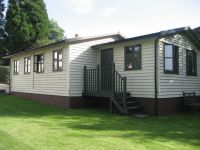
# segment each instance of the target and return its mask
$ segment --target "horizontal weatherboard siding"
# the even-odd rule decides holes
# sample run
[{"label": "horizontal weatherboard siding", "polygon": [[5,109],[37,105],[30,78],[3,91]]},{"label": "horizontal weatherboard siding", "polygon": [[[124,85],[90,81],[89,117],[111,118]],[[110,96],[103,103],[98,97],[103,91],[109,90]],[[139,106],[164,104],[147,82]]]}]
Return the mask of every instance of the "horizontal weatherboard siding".
[{"label": "horizontal weatherboard siding", "polygon": [[[196,92],[197,96],[198,95],[200,94],[200,53],[194,44],[185,36],[181,34],[175,34],[177,35],[170,36],[160,39],[159,46],[159,58],[160,62],[159,67],[159,75],[160,73],[159,80],[159,98],[179,97],[183,96],[183,92]],[[178,74],[165,74],[163,65],[164,67],[163,61],[164,63],[163,56],[163,49],[164,43],[175,44],[173,45],[179,46],[179,70]],[[190,76],[186,75],[186,49],[191,50],[197,50],[197,76]]]},{"label": "horizontal weatherboard siding", "polygon": [[[53,95],[68,96],[69,94],[67,90],[69,88],[68,85],[67,81],[68,71],[67,66],[68,68],[68,46],[63,44],[57,44],[59,45],[55,45],[48,48],[44,48],[33,52],[24,53],[20,55],[18,55],[11,59],[12,65],[12,72],[13,70],[13,60],[17,58],[19,61],[20,66],[19,69],[19,75],[13,77],[13,73],[11,73],[12,77],[11,84],[11,91],[14,92],[33,93],[49,95]],[[54,72],[53,69],[53,50],[63,49],[63,71],[58,72]],[[33,72],[33,61],[34,55],[38,55],[36,54],[44,54],[44,71],[43,73],[39,73]],[[31,57],[31,73],[29,74],[24,74],[24,58],[26,57]]]},{"label": "horizontal weatherboard siding", "polygon": [[[116,64],[116,69],[122,76],[126,76],[127,78],[127,91],[131,93],[131,96],[136,97],[154,98],[154,49],[154,39],[144,39],[146,40],[130,41],[122,44],[117,44],[101,47],[101,49],[112,48],[113,48],[114,60],[115,66]],[[138,45],[136,44],[141,44],[142,65],[141,70],[129,70],[125,71],[124,61],[124,47],[134,45]],[[100,65],[100,55],[98,57],[98,62]]]},{"label": "horizontal weatherboard siding", "polygon": [[103,43],[114,41],[114,39],[112,38],[107,38],[103,39],[97,39],[95,40],[82,43],[79,43],[70,45],[70,91],[69,89],[70,96],[82,96],[83,88],[83,75],[84,69],[83,71],[84,66],[87,66],[89,68],[96,68],[97,66],[97,50],[91,48],[91,46]]}]

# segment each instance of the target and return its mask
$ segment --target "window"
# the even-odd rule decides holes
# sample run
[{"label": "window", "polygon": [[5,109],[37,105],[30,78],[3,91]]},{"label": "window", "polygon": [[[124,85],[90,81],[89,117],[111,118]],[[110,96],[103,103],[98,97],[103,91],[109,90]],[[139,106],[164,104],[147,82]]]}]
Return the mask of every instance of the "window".
[{"label": "window", "polygon": [[135,45],[131,46],[126,46],[125,49],[125,70],[141,70],[142,66],[141,65],[141,45]]},{"label": "window", "polygon": [[167,73],[178,74],[179,72],[179,47],[175,46],[171,44],[165,44],[164,47],[164,72]]},{"label": "window", "polygon": [[62,56],[62,50],[56,50],[58,51],[54,51],[53,54],[53,71],[61,71],[63,67]]},{"label": "window", "polygon": [[193,50],[186,50],[186,73],[187,75],[196,76],[197,74],[197,53]]},{"label": "window", "polygon": [[25,57],[24,60],[24,73],[26,74],[30,74],[30,66],[31,68],[30,64],[30,60],[31,62],[30,57]]},{"label": "window", "polygon": [[19,60],[14,60],[14,74],[19,74]]},{"label": "window", "polygon": [[35,55],[34,58],[34,72],[40,73],[44,72],[44,55],[42,54],[40,55]]}]

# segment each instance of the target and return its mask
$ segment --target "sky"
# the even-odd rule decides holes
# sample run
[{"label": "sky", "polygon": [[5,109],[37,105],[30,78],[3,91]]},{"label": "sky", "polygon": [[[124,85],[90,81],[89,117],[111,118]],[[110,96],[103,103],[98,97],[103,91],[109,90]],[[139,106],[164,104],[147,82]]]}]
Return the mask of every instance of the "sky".
[{"label": "sky", "polygon": [[61,27],[65,30],[65,34],[67,38],[71,38],[77,33],[80,37],[85,36],[97,35],[101,34],[116,33],[120,32],[123,35],[127,37],[132,37],[146,34],[179,27],[189,26],[193,28],[200,26],[200,0],[43,0],[46,4],[47,11],[50,18],[56,20]]}]

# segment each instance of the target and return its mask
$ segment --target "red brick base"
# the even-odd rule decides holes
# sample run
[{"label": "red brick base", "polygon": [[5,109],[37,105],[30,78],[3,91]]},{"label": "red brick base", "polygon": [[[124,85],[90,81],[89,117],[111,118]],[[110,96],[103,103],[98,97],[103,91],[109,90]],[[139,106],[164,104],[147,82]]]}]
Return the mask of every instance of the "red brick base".
[{"label": "red brick base", "polygon": [[71,97],[63,96],[47,95],[39,94],[29,93],[13,92],[11,94],[16,96],[19,97],[28,99],[39,102],[44,103],[49,105],[54,106],[65,108],[77,108],[84,107],[85,103],[84,101],[86,101],[81,97]]},{"label": "red brick base", "polygon": [[[161,115],[167,115],[177,113],[182,111],[183,106],[183,102],[181,97],[179,98],[162,98],[158,99],[158,114]],[[155,102],[153,98],[135,98],[140,102],[140,106],[144,107],[143,108],[143,111],[146,113],[150,114],[155,115]]]},{"label": "red brick base", "polygon": [[[62,96],[46,95],[40,94],[26,93],[16,92],[12,92],[13,95],[24,98],[43,103],[53,106],[55,106],[65,108],[73,108],[92,107],[98,107],[98,106],[102,107],[109,109],[109,99],[103,98],[88,98],[88,99],[81,97],[72,97]],[[158,109],[159,115],[166,115],[176,113],[181,111],[183,107],[182,100],[181,98],[161,98],[163,99],[158,99]],[[153,98],[140,98],[136,97],[134,98],[140,102],[140,106],[142,106],[143,110],[143,112],[153,115],[155,115],[155,102]]]}]

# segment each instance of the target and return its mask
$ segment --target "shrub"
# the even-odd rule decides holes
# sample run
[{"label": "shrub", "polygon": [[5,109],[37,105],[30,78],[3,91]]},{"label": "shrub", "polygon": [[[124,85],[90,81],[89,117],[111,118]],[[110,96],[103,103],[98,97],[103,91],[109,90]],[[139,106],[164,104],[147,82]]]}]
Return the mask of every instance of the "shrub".
[{"label": "shrub", "polygon": [[0,83],[9,83],[9,66],[0,66]]}]

